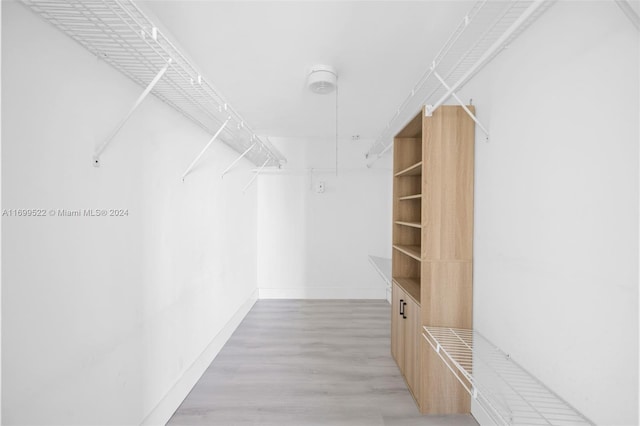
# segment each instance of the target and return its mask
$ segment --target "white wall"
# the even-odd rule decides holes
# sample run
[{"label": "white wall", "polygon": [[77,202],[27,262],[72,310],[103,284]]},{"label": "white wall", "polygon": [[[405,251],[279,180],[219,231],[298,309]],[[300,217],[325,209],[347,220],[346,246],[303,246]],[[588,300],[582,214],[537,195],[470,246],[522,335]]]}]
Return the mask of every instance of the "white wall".
[{"label": "white wall", "polygon": [[[369,255],[390,257],[391,189],[391,171],[388,159],[379,162],[375,168],[366,169],[364,154],[372,141],[339,141],[338,175],[331,169],[335,167],[335,140],[312,140],[272,139],[273,143],[287,156],[288,162],[281,172],[261,175],[258,180],[258,284],[261,298],[364,298],[385,299],[386,285],[367,259]],[[325,193],[319,193],[314,189],[319,182],[325,182]],[[311,173],[305,170],[316,169]]]},{"label": "white wall", "polygon": [[639,78],[638,34],[614,2],[558,2],[461,92],[463,99],[473,98],[481,121],[490,128],[491,138],[487,144],[478,132],[476,151],[474,278],[474,326],[493,342],[596,423],[606,425],[638,425],[638,82]]},{"label": "white wall", "polygon": [[[107,135],[143,90],[19,4],[3,1],[2,26],[2,143],[2,204],[4,209],[128,209],[128,217],[2,217],[2,388],[3,424],[140,424],[212,342],[219,348],[218,334],[229,335],[225,326],[237,311],[255,299],[257,243],[256,234],[257,199],[255,186],[244,195],[241,190],[250,177],[250,164],[244,162],[222,180],[219,173],[238,156],[223,145],[215,144],[183,184],[180,180],[181,173],[211,137],[152,96],[147,99],[105,151],[100,169],[91,166],[92,149]],[[170,404],[177,404],[181,397],[175,394]]]}]

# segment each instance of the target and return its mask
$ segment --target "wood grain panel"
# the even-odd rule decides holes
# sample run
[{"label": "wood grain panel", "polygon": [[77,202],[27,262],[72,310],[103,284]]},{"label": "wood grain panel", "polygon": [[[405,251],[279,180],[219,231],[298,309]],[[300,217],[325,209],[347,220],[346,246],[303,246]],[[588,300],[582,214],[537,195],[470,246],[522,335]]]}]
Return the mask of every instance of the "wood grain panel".
[{"label": "wood grain panel", "polygon": [[420,111],[397,135],[397,137],[404,138],[413,138],[421,136],[422,124],[423,111]]},{"label": "wood grain panel", "polygon": [[405,370],[404,372],[407,383],[419,407],[420,406],[421,372],[421,358],[420,353],[421,349],[419,340],[421,325],[420,308],[413,300],[409,299],[409,301],[405,307],[405,313],[407,318],[405,320]]},{"label": "wood grain panel", "polygon": [[472,262],[468,261],[433,262],[423,261],[421,265],[421,300],[423,325],[458,328],[472,328],[472,308],[473,304],[472,295]]},{"label": "wood grain panel", "polygon": [[397,277],[393,279],[393,283],[399,286],[405,293],[407,295],[416,302],[417,305],[420,306],[420,278],[402,277]]},{"label": "wood grain panel", "polygon": [[393,212],[395,220],[406,221],[413,221],[420,222],[421,218],[421,202],[403,202],[400,198],[407,195],[412,195],[420,193],[421,189],[421,180],[420,176],[408,176],[406,177],[398,177],[394,178],[394,185]]},{"label": "wood grain panel", "polygon": [[467,392],[424,338],[420,339],[422,363],[421,361],[421,398],[420,409],[423,414],[431,414],[470,413],[470,396]]},{"label": "wood grain panel", "polygon": [[[408,319],[404,321],[404,341],[397,337],[393,344],[401,345],[404,352],[398,361],[422,413],[434,414],[468,413],[470,409],[469,397],[464,389],[422,336],[422,325],[468,328],[472,327],[473,184],[474,172],[474,122],[460,106],[440,106],[431,117],[425,117],[423,110],[399,133],[394,141],[393,237],[392,274],[395,281],[404,280],[418,296],[419,304],[406,305]],[[407,320],[417,318],[419,322],[408,324]],[[421,167],[410,168],[421,160]],[[412,177],[419,170],[421,174]]]},{"label": "wood grain panel", "polygon": [[474,137],[474,124],[461,107],[451,106],[442,106],[436,110],[432,117],[425,117],[423,128],[424,141],[423,145],[422,204],[423,240],[423,257],[427,259],[452,260],[472,260],[473,214]]},{"label": "wood grain panel", "polygon": [[400,335],[402,330],[401,325],[402,318],[399,314],[400,310],[399,304],[402,297],[403,292],[396,283],[392,283],[391,320],[391,352],[392,356],[402,371],[401,364],[403,364],[403,359],[401,363],[399,353],[401,343],[403,343]]},{"label": "wood grain panel", "polygon": [[421,230],[418,228],[414,228],[397,224],[393,224],[393,244],[406,245],[414,245],[419,246],[421,239]]},{"label": "wood grain panel", "polygon": [[393,165],[394,175],[399,172],[404,170],[412,166],[421,161],[422,157],[422,137],[403,138],[397,136],[394,140],[394,161]]},{"label": "wood grain panel", "polygon": [[396,250],[392,250],[392,277],[395,279],[407,277],[420,280],[421,270],[421,262],[418,261]]}]

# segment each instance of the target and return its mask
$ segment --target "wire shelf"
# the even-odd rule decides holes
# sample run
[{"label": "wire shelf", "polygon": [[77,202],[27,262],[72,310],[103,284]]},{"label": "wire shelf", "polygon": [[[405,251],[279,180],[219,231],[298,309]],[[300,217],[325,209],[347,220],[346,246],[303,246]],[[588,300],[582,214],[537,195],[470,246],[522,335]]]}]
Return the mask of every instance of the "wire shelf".
[{"label": "wire shelf", "polygon": [[457,90],[461,88],[501,51],[512,42],[553,3],[553,0],[520,0],[505,2],[499,2],[488,0],[478,0],[465,16],[418,81],[375,140],[367,153],[367,157],[380,156],[389,149],[393,142],[393,136],[426,104],[439,105],[448,99],[448,92],[435,75],[436,71],[450,86],[456,84]]},{"label": "wire shelf", "polygon": [[92,53],[121,72],[142,87],[146,86],[170,60],[169,68],[150,92],[208,132],[214,134],[230,116],[231,120],[220,135],[220,139],[237,152],[241,153],[255,145],[245,156],[256,165],[279,166],[286,159],[265,139],[258,138],[239,113],[231,107],[225,99],[157,28],[132,0],[22,0],[28,7],[61,30]]},{"label": "wire shelf", "polygon": [[392,284],[391,271],[391,259],[370,255],[369,254],[368,258],[370,262],[378,273],[382,278],[389,288]]},{"label": "wire shelf", "polygon": [[516,363],[507,355],[476,331],[467,329],[460,329],[424,326],[423,336],[461,383],[494,422],[499,425],[551,425],[562,426],[595,425]]}]

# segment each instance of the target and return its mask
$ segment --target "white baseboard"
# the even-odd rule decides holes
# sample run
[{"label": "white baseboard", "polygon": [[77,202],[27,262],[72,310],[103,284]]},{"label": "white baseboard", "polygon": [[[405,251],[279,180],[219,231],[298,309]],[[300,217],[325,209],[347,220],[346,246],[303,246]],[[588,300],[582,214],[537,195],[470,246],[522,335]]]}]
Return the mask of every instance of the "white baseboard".
[{"label": "white baseboard", "polygon": [[386,297],[386,290],[383,286],[374,288],[334,287],[308,287],[286,288],[259,288],[259,298],[262,299],[380,299],[384,300]]},{"label": "white baseboard", "polygon": [[250,310],[257,300],[258,290],[255,290],[216,336],[202,353],[186,371],[183,375],[145,419],[142,421],[141,426],[148,426],[165,425],[174,413],[217,355]]}]

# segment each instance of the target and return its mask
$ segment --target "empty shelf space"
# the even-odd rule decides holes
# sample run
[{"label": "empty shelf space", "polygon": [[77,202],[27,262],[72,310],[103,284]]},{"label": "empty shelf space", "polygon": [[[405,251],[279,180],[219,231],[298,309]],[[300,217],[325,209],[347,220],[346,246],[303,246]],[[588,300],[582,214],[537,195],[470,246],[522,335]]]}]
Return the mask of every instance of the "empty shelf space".
[{"label": "empty shelf space", "polygon": [[416,228],[421,228],[421,223],[419,222],[415,222],[399,221],[395,221],[395,224],[403,226],[411,227]]},{"label": "empty shelf space", "polygon": [[416,277],[397,277],[393,279],[396,284],[400,287],[420,306],[420,278]]},{"label": "empty shelf space", "polygon": [[420,246],[418,245],[393,245],[393,248],[411,257],[416,260],[421,261],[421,253]]},{"label": "empty shelf space", "polygon": [[402,201],[407,200],[418,200],[422,198],[422,194],[416,194],[412,195],[404,196],[397,198]]},{"label": "empty shelf space", "polygon": [[410,176],[421,175],[422,167],[422,161],[419,161],[419,162],[408,167],[396,173],[395,174],[396,177],[403,176]]},{"label": "empty shelf space", "polygon": [[479,333],[475,330],[424,326],[423,336],[449,369],[493,421],[500,425],[590,425],[594,424],[549,389]]}]

